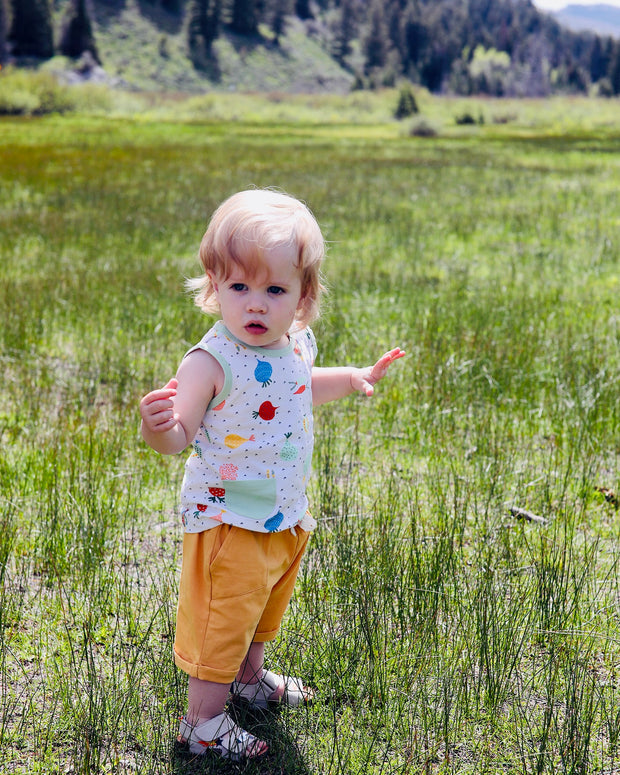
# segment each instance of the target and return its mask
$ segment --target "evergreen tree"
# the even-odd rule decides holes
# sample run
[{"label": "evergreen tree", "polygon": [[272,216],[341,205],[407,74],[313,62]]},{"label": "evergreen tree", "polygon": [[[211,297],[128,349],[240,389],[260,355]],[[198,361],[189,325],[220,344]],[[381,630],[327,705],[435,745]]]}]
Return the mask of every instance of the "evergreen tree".
[{"label": "evergreen tree", "polygon": [[415,96],[410,86],[406,85],[400,89],[399,98],[395,112],[395,118],[399,120],[418,113],[418,108]]},{"label": "evergreen tree", "polygon": [[614,95],[620,95],[620,40],[615,42],[613,47],[610,64],[609,72],[608,76],[611,84],[611,88]]},{"label": "evergreen tree", "polygon": [[182,0],[161,0],[161,4],[164,9],[169,13],[174,14],[180,14],[183,9],[183,5]]},{"label": "evergreen tree", "polygon": [[400,0],[392,0],[385,5],[384,14],[386,18],[387,32],[391,47],[398,51],[401,55],[403,48],[403,41],[401,20],[403,15],[403,8],[401,7]]},{"label": "evergreen tree", "polygon": [[49,0],[12,0],[12,6],[13,18],[9,37],[14,55],[19,56],[34,57],[44,59],[52,57],[54,52],[52,18]]},{"label": "evergreen tree", "polygon": [[365,66],[367,73],[374,69],[380,69],[386,64],[389,45],[387,27],[385,21],[384,9],[382,0],[373,0],[369,10],[368,31],[364,41]]},{"label": "evergreen tree", "polygon": [[70,0],[68,4],[58,49],[63,55],[74,58],[81,56],[85,52],[90,52],[97,63],[101,63],[98,53],[87,7],[86,0]]},{"label": "evergreen tree", "polygon": [[257,33],[258,29],[259,14],[256,0],[233,0],[232,13],[231,28],[236,32],[243,35],[252,35]]},{"label": "evergreen tree", "polygon": [[8,23],[8,19],[7,8],[5,0],[0,0],[0,67],[6,63],[8,59],[7,31]]},{"label": "evergreen tree", "polygon": [[270,5],[270,22],[271,28],[275,36],[275,42],[279,45],[279,38],[284,33],[286,22],[286,17],[292,14],[294,10],[293,4],[293,0],[271,0]]},{"label": "evergreen tree", "polygon": [[188,10],[188,44],[190,56],[197,67],[204,67],[211,56],[211,47],[219,32],[220,16],[220,0],[191,0]]},{"label": "evergreen tree", "polygon": [[599,36],[596,35],[590,55],[589,67],[591,82],[597,82],[607,75],[609,69],[611,52],[611,47],[608,43],[604,45]]},{"label": "evergreen tree", "polygon": [[334,26],[333,33],[332,55],[340,65],[344,65],[346,59],[352,51],[352,41],[356,38],[358,33],[357,10],[355,0],[341,0],[340,7],[337,14]]},{"label": "evergreen tree", "polygon": [[420,10],[416,2],[410,2],[404,12],[402,22],[402,32],[403,44],[402,56],[405,72],[418,71],[429,41],[429,36],[426,27],[423,22]]},{"label": "evergreen tree", "polygon": [[310,6],[310,0],[295,0],[295,13],[299,18],[304,19],[309,19],[313,17],[313,15]]}]

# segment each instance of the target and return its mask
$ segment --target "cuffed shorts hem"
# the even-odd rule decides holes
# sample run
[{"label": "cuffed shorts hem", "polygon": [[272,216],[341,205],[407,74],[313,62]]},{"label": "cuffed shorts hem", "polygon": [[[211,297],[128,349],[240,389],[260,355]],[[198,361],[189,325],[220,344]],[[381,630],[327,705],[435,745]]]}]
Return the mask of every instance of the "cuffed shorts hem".
[{"label": "cuffed shorts hem", "polygon": [[174,660],[177,667],[190,676],[201,680],[224,684],[230,684],[235,678],[237,674],[236,672],[232,674],[226,670],[220,670],[206,666],[195,664],[182,658],[175,650],[174,655]]},{"label": "cuffed shorts hem", "polygon": [[253,642],[268,642],[274,640],[278,635],[280,629],[279,627],[273,630],[265,632],[261,632],[257,631],[252,638]]},{"label": "cuffed shorts hem", "polygon": [[186,533],[184,539],[174,655],[176,665],[191,676],[218,683],[228,683],[234,679],[253,641],[266,642],[275,638],[292,594],[300,563],[310,534],[300,529],[269,534],[257,533],[223,524],[201,533]]}]

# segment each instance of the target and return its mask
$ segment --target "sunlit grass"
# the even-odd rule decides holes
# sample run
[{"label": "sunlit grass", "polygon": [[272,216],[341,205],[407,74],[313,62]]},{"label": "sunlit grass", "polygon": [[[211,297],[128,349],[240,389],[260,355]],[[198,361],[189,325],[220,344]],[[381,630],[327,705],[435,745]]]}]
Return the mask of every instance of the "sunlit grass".
[{"label": "sunlit grass", "polygon": [[[328,100],[261,103],[249,96],[236,118],[183,121],[153,117],[3,120],[0,133],[0,264],[2,403],[0,410],[0,639],[0,764],[6,772],[161,773],[231,771],[225,763],[196,763],[174,745],[176,716],[183,711],[185,684],[171,660],[181,530],[175,510],[184,458],[161,458],[139,439],[137,403],[142,393],[168,380],[186,349],[209,325],[183,291],[183,279],[198,272],[196,251],[210,212],[230,192],[252,185],[279,187],[309,202],[330,244],[325,270],[329,291],[317,329],[321,363],[364,362],[397,343],[409,352],[370,401],[355,397],[320,409],[311,499],[320,527],[314,535],[282,635],[269,650],[272,667],[302,675],[318,689],[318,702],[308,710],[246,720],[272,741],[273,757],[247,772],[328,773],[613,773],[620,768],[618,453],[618,188],[620,157],[610,121],[617,104],[603,102],[599,116],[585,117],[583,103],[564,103],[565,133],[549,102],[543,126],[539,103],[433,102],[434,120],[445,129],[435,138],[413,138],[395,121],[306,123],[303,110],[324,110]],[[452,118],[464,110],[486,112],[483,126],[457,127]],[[519,521],[510,512],[514,505],[545,518],[547,525]],[[510,124],[493,124],[488,116],[499,110],[519,112]],[[384,117],[393,97],[363,96]],[[218,95],[212,111],[227,110],[227,97]],[[297,118],[268,116],[298,108]]]}]

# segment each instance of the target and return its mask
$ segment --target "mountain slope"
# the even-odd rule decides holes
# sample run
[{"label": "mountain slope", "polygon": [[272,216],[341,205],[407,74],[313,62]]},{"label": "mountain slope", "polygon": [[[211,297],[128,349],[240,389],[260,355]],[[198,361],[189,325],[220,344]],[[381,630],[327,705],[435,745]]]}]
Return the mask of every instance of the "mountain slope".
[{"label": "mountain slope", "polygon": [[213,45],[213,58],[206,69],[197,69],[188,56],[186,29],[182,19],[157,7],[139,5],[137,0],[126,0],[121,6],[98,1],[92,5],[92,19],[98,50],[104,70],[111,82],[142,90],[200,93],[213,88],[220,90],[302,92],[328,91],[334,93],[344,93],[350,89],[353,76],[338,65],[327,53],[317,40],[307,34],[303,22],[295,17],[289,17],[285,32],[277,45],[266,28],[261,31],[265,34],[247,37],[223,31]]},{"label": "mountain slope", "polygon": [[[91,0],[89,7],[98,54],[110,80],[136,89],[196,92],[214,89],[283,92],[346,92],[354,82],[370,89],[395,84],[405,76],[434,92],[483,93],[495,96],[544,96],[555,92],[584,93],[604,78],[611,82],[613,94],[620,93],[620,74],[616,77],[612,65],[619,56],[589,33],[578,33],[561,26],[553,15],[538,12],[530,0],[317,0],[311,5],[314,16],[306,21],[291,15],[274,24],[273,8],[282,7],[281,0],[245,0],[256,9],[263,9],[254,35],[233,34],[232,0],[221,1],[222,14],[215,39],[207,37],[208,27],[197,33],[196,6],[188,0]],[[74,0],[54,0],[56,33],[61,29],[63,13]],[[189,52],[188,29],[192,29],[192,57]],[[203,43],[212,39],[210,51]]]},{"label": "mountain slope", "polygon": [[564,26],[574,31],[590,31],[605,36],[620,37],[620,8],[605,4],[589,5],[571,4],[553,14],[557,21]]}]

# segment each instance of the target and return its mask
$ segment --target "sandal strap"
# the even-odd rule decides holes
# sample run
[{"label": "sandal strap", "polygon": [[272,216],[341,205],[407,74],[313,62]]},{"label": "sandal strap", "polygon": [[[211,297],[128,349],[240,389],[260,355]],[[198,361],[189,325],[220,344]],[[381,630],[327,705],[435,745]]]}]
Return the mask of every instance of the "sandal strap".
[{"label": "sandal strap", "polygon": [[[267,707],[269,703],[280,703],[298,707],[308,700],[308,693],[305,689],[300,678],[279,675],[267,670],[263,669],[261,677],[258,682],[252,684],[235,681],[232,686],[232,694],[242,698],[259,707]],[[270,700],[272,696],[280,686],[283,680],[285,685],[284,694],[280,700]]]},{"label": "sandal strap", "polygon": [[237,761],[247,758],[255,758],[247,752],[258,742],[257,738],[237,725],[225,711],[217,716],[200,724],[193,726],[185,719],[181,719],[179,733],[189,744],[190,751],[195,754],[201,755],[210,749],[225,758]]}]

